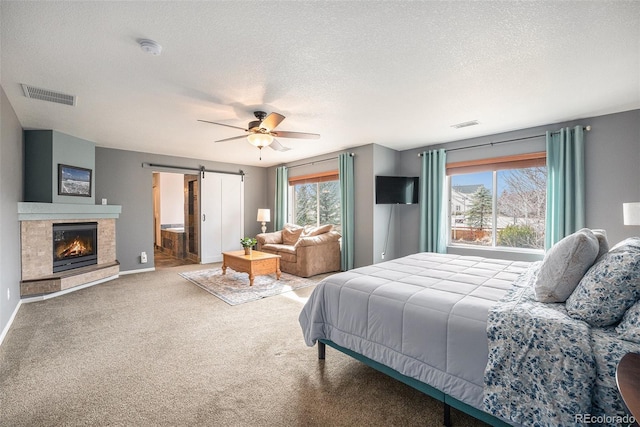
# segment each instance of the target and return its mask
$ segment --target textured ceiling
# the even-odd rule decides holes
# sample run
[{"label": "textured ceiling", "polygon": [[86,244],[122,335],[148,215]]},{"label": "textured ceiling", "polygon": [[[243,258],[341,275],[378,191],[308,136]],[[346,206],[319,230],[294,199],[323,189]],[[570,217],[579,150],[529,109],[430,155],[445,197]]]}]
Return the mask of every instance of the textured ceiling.
[{"label": "textured ceiling", "polygon": [[[0,81],[24,128],[53,129],[95,142],[100,146],[252,165],[269,166],[373,142],[400,150],[579,118],[640,108],[640,1],[556,2],[322,2],[182,2],[109,2],[1,1]],[[256,149],[243,140],[220,143],[212,141],[239,135],[242,131],[198,122],[197,118],[245,127],[257,109],[278,112],[288,117],[277,129],[321,133],[320,140],[279,139],[293,150],[282,153],[265,148],[261,162]],[[27,98],[22,94],[21,83],[75,95],[79,99],[75,108]],[[136,40],[150,38],[164,46],[161,56],[143,54]],[[450,125],[477,119],[480,125],[456,130]]]}]

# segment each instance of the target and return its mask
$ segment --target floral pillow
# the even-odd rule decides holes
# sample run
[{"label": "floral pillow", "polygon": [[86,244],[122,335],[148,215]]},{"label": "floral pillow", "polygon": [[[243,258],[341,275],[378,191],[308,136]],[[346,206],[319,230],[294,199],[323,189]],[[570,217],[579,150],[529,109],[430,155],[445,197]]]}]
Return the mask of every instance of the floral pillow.
[{"label": "floral pillow", "polygon": [[619,321],[625,313],[640,297],[640,237],[633,237],[625,240],[614,247],[590,268],[566,302],[566,307],[568,314],[577,319],[582,320],[595,327],[602,327],[611,325]]},{"label": "floral pillow", "polygon": [[640,343],[640,302],[636,302],[633,306],[626,311],[620,323],[616,328],[619,338],[636,343]]}]

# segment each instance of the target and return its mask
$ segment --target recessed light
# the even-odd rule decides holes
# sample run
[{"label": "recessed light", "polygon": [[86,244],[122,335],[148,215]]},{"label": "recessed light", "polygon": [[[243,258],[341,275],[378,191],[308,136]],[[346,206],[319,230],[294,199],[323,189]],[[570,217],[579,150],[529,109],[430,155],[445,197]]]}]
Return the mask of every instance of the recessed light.
[{"label": "recessed light", "polygon": [[138,42],[141,48],[145,53],[156,56],[160,55],[162,50],[162,46],[156,42],[152,40],[148,39],[142,39],[138,41]]}]

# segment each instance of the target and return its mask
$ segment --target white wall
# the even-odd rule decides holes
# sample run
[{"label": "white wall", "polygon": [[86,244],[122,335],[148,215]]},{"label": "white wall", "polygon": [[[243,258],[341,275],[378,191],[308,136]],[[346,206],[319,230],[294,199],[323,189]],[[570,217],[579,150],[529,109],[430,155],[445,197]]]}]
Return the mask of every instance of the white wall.
[{"label": "white wall", "polygon": [[184,175],[182,174],[160,172],[159,174],[160,196],[160,225],[171,224],[184,224]]}]

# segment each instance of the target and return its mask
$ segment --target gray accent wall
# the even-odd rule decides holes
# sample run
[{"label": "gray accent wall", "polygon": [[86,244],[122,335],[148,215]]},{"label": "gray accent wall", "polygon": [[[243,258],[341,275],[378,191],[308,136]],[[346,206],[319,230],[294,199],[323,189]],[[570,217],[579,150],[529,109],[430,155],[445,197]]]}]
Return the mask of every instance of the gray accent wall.
[{"label": "gray accent wall", "polygon": [[[246,236],[254,236],[260,232],[260,223],[256,222],[257,209],[266,205],[265,185],[267,169],[263,168],[144,153],[96,147],[96,171],[95,175],[96,189],[95,198],[99,201],[106,197],[108,204],[122,205],[122,213],[116,222],[117,256],[122,273],[153,268],[154,237],[153,216],[152,174],[159,171],[179,173],[198,173],[186,168],[199,168],[203,165],[206,169],[227,172],[237,172],[242,169],[245,173],[245,207],[244,228]],[[185,170],[142,167],[145,163],[179,167]],[[145,265],[140,262],[140,254],[143,250],[148,256],[148,261]]]},{"label": "gray accent wall", "polygon": [[[53,203],[59,203],[84,204],[95,204],[95,143],[53,130],[53,157],[52,172],[54,185],[53,186]],[[92,171],[91,193],[91,197],[85,197],[62,195],[58,194],[58,164],[62,164],[89,169]]]},{"label": "gray accent wall", "polygon": [[[24,201],[33,202],[75,204],[95,204],[95,143],[53,130],[25,130],[24,135],[25,169],[24,174]],[[59,195],[59,164],[88,169],[93,171],[91,183],[91,197]]]},{"label": "gray accent wall", "polygon": [[[631,111],[553,124],[426,147],[401,152],[401,174],[419,175],[421,161],[417,154],[423,151],[438,148],[450,149],[545,134],[546,131],[556,131],[563,127],[581,125],[591,125],[591,131],[585,133],[586,207],[586,226],[590,228],[601,228],[606,230],[610,243],[616,243],[627,237],[640,235],[640,227],[623,225],[622,214],[622,203],[632,201],[640,201],[640,110]],[[455,162],[473,159],[489,158],[545,150],[545,137],[478,148],[447,152],[447,162]],[[399,257],[418,251],[418,235],[415,231],[419,222],[419,211],[405,210],[398,213],[398,230],[395,241]],[[528,260],[542,258],[500,251],[482,251],[449,247],[449,253],[454,253]]]},{"label": "gray accent wall", "polygon": [[22,199],[23,186],[22,182],[23,174],[23,131],[17,117],[2,88],[0,88],[0,242],[3,242],[0,246],[0,336],[7,326],[20,301],[21,262],[20,257],[20,229],[17,206]]},{"label": "gray accent wall", "polygon": [[372,194],[373,202],[373,240],[370,264],[392,259],[397,257],[395,245],[398,213],[409,207],[402,205],[375,204],[375,177],[379,175],[384,176],[397,176],[399,152],[379,145],[373,144],[373,168],[372,175],[369,182],[371,187],[369,190]]},{"label": "gray accent wall", "polygon": [[24,144],[24,174],[25,178],[24,183],[24,200],[30,202],[52,203],[53,199],[54,178],[52,173],[53,155],[53,139],[51,130],[34,130],[24,132],[25,143]]}]

